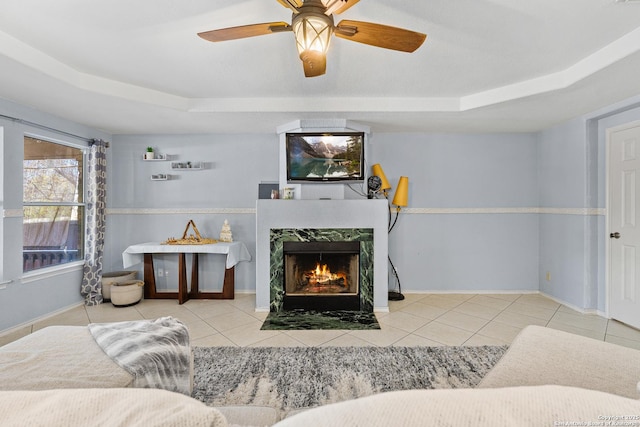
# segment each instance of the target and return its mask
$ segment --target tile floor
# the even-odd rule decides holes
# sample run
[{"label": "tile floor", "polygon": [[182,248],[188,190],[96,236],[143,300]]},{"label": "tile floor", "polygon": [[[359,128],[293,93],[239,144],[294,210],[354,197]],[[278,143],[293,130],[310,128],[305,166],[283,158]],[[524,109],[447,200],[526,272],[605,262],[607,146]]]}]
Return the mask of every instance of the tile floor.
[{"label": "tile floor", "polygon": [[574,333],[634,348],[640,349],[640,331],[596,315],[581,314],[543,296],[535,294],[405,294],[405,301],[390,301],[390,313],[376,313],[382,330],[346,331],[338,330],[286,331],[261,331],[260,327],[268,313],[255,313],[255,294],[236,294],[235,300],[191,300],[181,306],[174,300],[145,300],[133,307],[117,308],[108,303],[94,307],[77,307],[55,316],[0,337],[0,346],[48,325],[85,325],[91,322],[104,322],[143,319],[170,315],[180,319],[190,328],[193,346],[419,346],[464,345],[496,345],[509,344],[522,328],[528,325],[539,325]]}]

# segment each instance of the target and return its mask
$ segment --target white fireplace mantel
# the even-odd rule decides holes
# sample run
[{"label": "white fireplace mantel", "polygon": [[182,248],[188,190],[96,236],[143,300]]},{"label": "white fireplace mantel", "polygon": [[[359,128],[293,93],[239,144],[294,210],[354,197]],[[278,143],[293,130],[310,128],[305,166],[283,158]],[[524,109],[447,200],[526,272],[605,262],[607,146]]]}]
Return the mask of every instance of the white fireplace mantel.
[{"label": "white fireplace mantel", "polygon": [[263,199],[257,201],[256,232],[256,311],[268,311],[270,303],[270,230],[290,228],[374,228],[374,311],[384,312],[388,310],[388,219],[389,211],[388,202],[382,199],[314,200],[277,200]]}]

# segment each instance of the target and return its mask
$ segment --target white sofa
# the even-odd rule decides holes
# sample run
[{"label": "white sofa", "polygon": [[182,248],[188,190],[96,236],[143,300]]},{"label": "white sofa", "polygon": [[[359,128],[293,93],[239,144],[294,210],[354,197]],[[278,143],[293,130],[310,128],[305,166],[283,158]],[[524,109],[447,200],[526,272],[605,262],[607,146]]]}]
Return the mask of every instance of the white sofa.
[{"label": "white sofa", "polygon": [[[147,425],[152,426],[274,426],[283,427],[366,426],[486,426],[509,425],[525,426],[594,425],[640,425],[640,403],[636,386],[640,376],[640,351],[546,328],[531,326],[524,329],[514,341],[504,356],[475,389],[419,390],[390,392],[306,410],[277,422],[274,409],[258,407],[238,407],[210,408],[190,397],[159,390],[106,388],[0,392],[0,414],[31,421],[30,425],[66,426],[71,418],[79,420],[72,425],[111,426]],[[20,342],[0,348],[0,375],[8,374],[1,369],[6,348],[15,353],[24,344]],[[3,377],[0,383],[6,389],[11,387]],[[87,377],[76,380],[94,382],[95,378]],[[46,359],[36,358],[34,362],[43,363]],[[60,384],[58,379],[48,384]],[[109,416],[115,410],[118,416]],[[31,372],[47,372],[37,369]]]},{"label": "white sofa", "polygon": [[505,354],[492,370],[485,376],[476,389],[432,390],[416,390],[385,393],[308,410],[278,423],[277,427],[382,426],[402,426],[411,427],[426,426],[562,426],[566,425],[603,426],[640,426],[640,393],[637,387],[640,380],[640,351],[564,332],[537,326],[528,326],[516,337]]}]

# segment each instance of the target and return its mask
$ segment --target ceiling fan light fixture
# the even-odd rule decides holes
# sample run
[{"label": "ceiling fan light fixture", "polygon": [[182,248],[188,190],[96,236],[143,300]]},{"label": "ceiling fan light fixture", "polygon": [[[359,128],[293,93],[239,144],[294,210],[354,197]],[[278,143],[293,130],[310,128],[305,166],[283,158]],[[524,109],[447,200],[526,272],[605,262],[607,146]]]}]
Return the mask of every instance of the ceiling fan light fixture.
[{"label": "ceiling fan light fixture", "polygon": [[320,53],[326,55],[334,29],[332,17],[323,14],[307,13],[302,13],[294,16],[292,25],[298,51],[301,56],[309,51]]}]

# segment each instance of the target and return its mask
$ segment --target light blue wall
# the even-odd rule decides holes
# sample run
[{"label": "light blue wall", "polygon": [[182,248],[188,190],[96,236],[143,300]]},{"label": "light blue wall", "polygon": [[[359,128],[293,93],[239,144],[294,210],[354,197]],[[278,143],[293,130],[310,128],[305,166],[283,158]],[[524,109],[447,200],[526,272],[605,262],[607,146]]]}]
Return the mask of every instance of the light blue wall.
[{"label": "light blue wall", "polygon": [[[602,313],[606,312],[606,201],[606,129],[640,119],[640,97],[634,97],[615,105],[596,111],[538,133],[540,181],[540,207],[545,208],[568,208],[576,211],[570,214],[544,213],[540,214],[540,259],[539,274],[541,291],[575,307],[583,309],[594,309]],[[546,280],[546,272],[551,273],[551,281]]]},{"label": "light blue wall", "polygon": [[443,208],[510,207],[535,207],[538,203],[537,187],[536,148],[535,136],[530,134],[374,134],[371,143],[369,163],[380,163],[393,187],[400,175],[408,176],[410,180],[410,207],[421,208]]},{"label": "light blue wall", "polygon": [[[121,253],[131,244],[154,241],[161,242],[170,237],[181,237],[188,221],[192,218],[204,237],[218,238],[225,218],[230,222],[234,240],[244,242],[255,260],[255,206],[258,195],[258,182],[278,180],[278,135],[274,134],[190,135],[115,135],[110,152],[108,183],[108,215],[105,251],[105,269],[114,271],[123,269]],[[200,257],[202,289],[219,290],[224,269],[222,257]],[[146,146],[152,146],[160,153],[170,155],[174,162],[205,161],[206,169],[195,171],[170,171],[171,162],[144,162],[142,158]],[[255,291],[255,261],[239,263],[236,267],[236,291]],[[169,277],[157,277],[160,289],[172,289],[172,284],[177,283],[177,268],[175,256],[155,256],[155,267],[168,271]],[[168,181],[151,181],[150,175],[162,173],[173,175]],[[142,274],[142,265],[133,267]]]},{"label": "light blue wall", "polygon": [[[81,266],[66,272],[53,275],[37,275],[22,281],[22,216],[8,214],[6,212],[22,212],[22,180],[23,138],[26,133],[56,141],[63,141],[86,146],[86,142],[25,124],[0,117],[0,126],[3,130],[2,159],[2,207],[4,214],[1,219],[0,234],[2,238],[2,276],[0,280],[12,280],[4,289],[0,289],[0,331],[13,327],[64,308],[79,304],[82,300],[79,293],[81,278]],[[95,138],[110,139],[110,135],[6,101],[0,99],[0,115],[19,118],[25,121],[33,122],[86,138]]]},{"label": "light blue wall", "polygon": [[585,206],[586,147],[586,132],[585,121],[582,117],[538,133],[538,142],[539,158],[538,162],[539,172],[539,198],[541,207],[554,208],[580,208]]},{"label": "light blue wall", "polygon": [[[227,135],[221,134],[199,135],[115,135],[112,142],[109,181],[109,206],[116,208],[155,208],[188,207],[255,208],[259,181],[278,181],[278,135],[274,134],[239,134]],[[142,157],[147,146],[152,146],[161,153],[168,154],[177,162],[196,161],[206,162],[206,169],[199,171],[170,171],[170,162],[143,162]],[[175,175],[170,181],[150,182],[151,173],[166,173]]]},{"label": "light blue wall", "polygon": [[389,238],[389,252],[402,280],[403,291],[537,291],[537,262],[538,256],[537,215],[515,214],[431,214],[427,215],[408,215],[401,219]]},{"label": "light blue wall", "polygon": [[543,212],[540,217],[540,255],[539,274],[541,291],[580,308],[593,308],[592,303],[585,297],[586,277],[585,243],[586,216],[578,213],[577,209],[585,208],[587,195],[586,176],[587,167],[586,120],[582,117],[538,133],[539,160],[539,180],[540,208],[573,209],[574,214],[548,213]]},{"label": "light blue wall", "polygon": [[[409,291],[534,291],[538,289],[538,215],[534,213],[472,213],[475,208],[535,208],[538,204],[537,151],[535,135],[529,134],[377,134],[372,138],[370,163],[380,162],[390,182],[394,187],[400,175],[408,176],[410,181],[409,213],[400,215],[398,224],[389,237],[389,250],[391,258],[398,270],[403,289]],[[438,213],[451,208],[458,208],[457,213]]]}]

